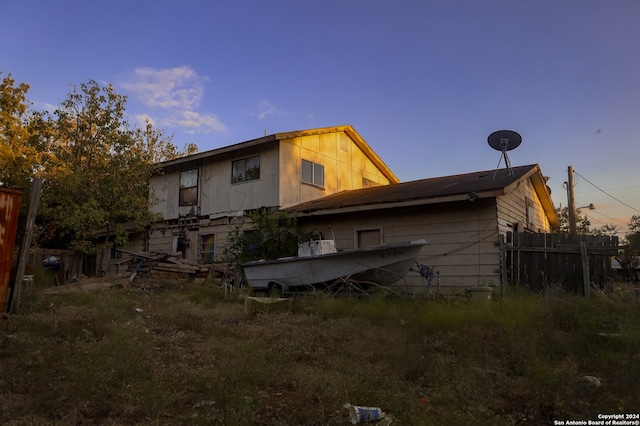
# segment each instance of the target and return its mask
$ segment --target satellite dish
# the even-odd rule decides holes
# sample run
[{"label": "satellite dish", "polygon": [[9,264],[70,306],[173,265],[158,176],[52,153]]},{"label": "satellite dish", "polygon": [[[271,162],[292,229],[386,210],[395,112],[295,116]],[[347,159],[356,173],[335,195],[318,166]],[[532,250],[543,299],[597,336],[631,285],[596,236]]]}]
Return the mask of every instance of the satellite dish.
[{"label": "satellite dish", "polygon": [[517,132],[509,130],[499,130],[489,135],[488,139],[488,143],[492,148],[502,152],[498,165],[494,174],[494,180],[502,158],[504,157],[506,166],[508,170],[508,175],[514,175],[507,153],[507,152],[516,148],[522,143],[522,137]]}]

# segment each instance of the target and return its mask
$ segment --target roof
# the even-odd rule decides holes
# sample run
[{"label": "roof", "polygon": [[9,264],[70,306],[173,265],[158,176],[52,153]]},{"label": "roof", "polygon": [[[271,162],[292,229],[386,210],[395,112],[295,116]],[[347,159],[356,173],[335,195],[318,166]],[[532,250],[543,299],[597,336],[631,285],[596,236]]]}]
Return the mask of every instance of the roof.
[{"label": "roof", "polygon": [[509,174],[507,169],[485,171],[411,181],[407,182],[361,189],[344,191],[318,199],[287,208],[287,211],[311,214],[326,214],[368,210],[380,208],[429,204],[466,200],[470,193],[474,193],[479,198],[496,197],[507,193],[525,179],[530,178],[547,216],[553,226],[560,225],[545,179],[542,175],[538,165],[526,165],[512,168],[514,174]]},{"label": "roof", "polygon": [[282,140],[305,136],[342,132],[346,133],[363,152],[391,183],[398,183],[399,179],[395,175],[351,125],[336,126],[293,131],[273,134],[243,142],[178,158],[159,163],[162,168],[166,168],[196,161],[252,147]]}]

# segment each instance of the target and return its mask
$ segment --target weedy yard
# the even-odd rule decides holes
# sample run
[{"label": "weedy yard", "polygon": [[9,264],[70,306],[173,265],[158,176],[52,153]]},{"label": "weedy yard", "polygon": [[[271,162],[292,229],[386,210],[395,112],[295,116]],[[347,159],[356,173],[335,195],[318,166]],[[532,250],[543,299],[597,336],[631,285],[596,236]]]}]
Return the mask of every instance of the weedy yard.
[{"label": "weedy yard", "polygon": [[246,315],[242,297],[226,298],[216,286],[199,286],[183,282],[147,282],[141,286],[52,295],[32,289],[22,304],[22,313],[0,321],[0,423],[7,425],[187,425],[350,425],[344,404],[379,406],[393,417],[393,424],[416,425],[547,425],[555,420],[596,419],[600,413],[632,413],[640,411],[640,304],[631,294],[593,295],[589,299],[553,292],[543,295],[505,294],[486,304],[465,302],[459,299],[425,300],[418,299],[301,297],[293,300],[291,312]]}]

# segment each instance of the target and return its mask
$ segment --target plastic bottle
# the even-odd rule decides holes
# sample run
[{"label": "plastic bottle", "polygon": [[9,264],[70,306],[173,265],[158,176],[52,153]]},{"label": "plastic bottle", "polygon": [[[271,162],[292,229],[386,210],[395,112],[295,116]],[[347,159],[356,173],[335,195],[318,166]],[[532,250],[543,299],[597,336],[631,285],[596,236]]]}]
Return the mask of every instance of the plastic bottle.
[{"label": "plastic bottle", "polygon": [[381,408],[375,407],[355,406],[348,403],[344,405],[345,409],[349,410],[350,420],[352,424],[356,424],[362,422],[366,422],[379,420],[384,419],[385,415]]}]

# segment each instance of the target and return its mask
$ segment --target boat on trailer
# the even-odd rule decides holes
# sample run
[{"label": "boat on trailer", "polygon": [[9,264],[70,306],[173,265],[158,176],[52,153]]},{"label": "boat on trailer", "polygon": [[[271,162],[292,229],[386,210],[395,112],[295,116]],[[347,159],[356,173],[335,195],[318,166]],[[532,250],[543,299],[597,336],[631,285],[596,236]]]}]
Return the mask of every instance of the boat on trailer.
[{"label": "boat on trailer", "polygon": [[305,242],[299,246],[298,256],[278,259],[247,262],[242,265],[247,283],[254,290],[268,292],[274,290],[284,293],[294,292],[335,283],[340,281],[359,283],[366,287],[368,285],[388,286],[401,280],[412,268],[426,241],[422,239],[411,241],[393,243],[365,248],[336,251],[334,240],[317,240]]}]

